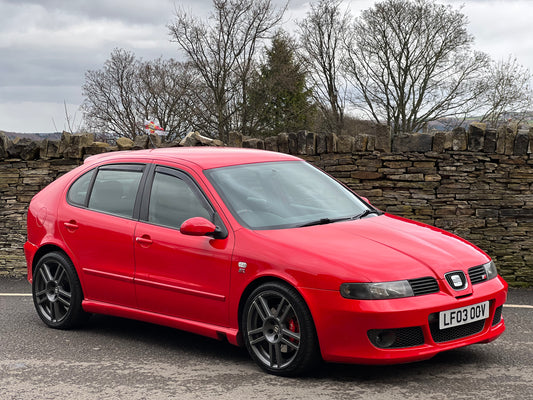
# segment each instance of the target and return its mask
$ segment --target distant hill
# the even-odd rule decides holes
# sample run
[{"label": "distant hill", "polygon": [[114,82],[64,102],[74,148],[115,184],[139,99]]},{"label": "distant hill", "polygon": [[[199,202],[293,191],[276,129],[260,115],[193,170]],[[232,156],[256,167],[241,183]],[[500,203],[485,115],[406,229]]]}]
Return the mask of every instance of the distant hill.
[{"label": "distant hill", "polygon": [[24,138],[28,138],[32,140],[41,140],[45,139],[56,140],[61,139],[62,134],[61,132],[45,133],[24,133],[10,132],[2,131],[6,136],[13,140],[17,137]]}]

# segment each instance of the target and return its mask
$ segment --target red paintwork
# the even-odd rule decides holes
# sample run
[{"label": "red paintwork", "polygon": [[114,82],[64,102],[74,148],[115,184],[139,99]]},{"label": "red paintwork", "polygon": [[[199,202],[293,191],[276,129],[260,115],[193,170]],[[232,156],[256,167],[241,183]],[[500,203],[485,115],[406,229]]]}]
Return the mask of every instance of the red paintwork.
[{"label": "red paintwork", "polygon": [[214,233],[216,226],[211,222],[201,217],[193,217],[184,222],[180,227],[180,231],[182,234],[186,234],[194,236],[205,236]]},{"label": "red paintwork", "polygon": [[[499,277],[478,285],[470,285],[462,292],[453,292],[444,279],[444,272],[468,269],[491,259],[474,245],[439,229],[390,215],[302,228],[265,231],[251,231],[239,225],[203,174],[203,170],[216,167],[258,162],[300,160],[292,156],[255,150],[208,148],[183,148],[111,153],[90,157],[83,165],[58,179],[34,197],[28,210],[28,240],[24,247],[28,265],[28,279],[32,281],[32,271],[37,261],[34,256],[44,246],[54,246],[63,250],[72,260],[77,270],[84,293],[83,307],[86,311],[128,317],[175,327],[215,338],[226,337],[232,344],[239,344],[239,308],[246,290],[258,279],[280,279],[295,287],[307,303],[314,319],[323,358],[327,361],[369,363],[389,363],[413,361],[428,358],[443,350],[494,340],[505,330],[504,321],[490,327],[495,309],[506,301],[507,284]],[[181,233],[177,230],[108,215],[72,206],[66,202],[66,193],[71,183],[84,172],[97,165],[118,162],[141,162],[170,166],[188,173],[198,184],[216,209],[228,231],[228,236],[223,239]],[[489,321],[481,333],[466,338],[439,344],[432,342],[428,324],[428,314],[486,301],[491,300]],[[394,300],[360,301],[342,298],[338,289],[343,282],[375,282],[417,278],[434,276],[440,284],[440,293]],[[411,348],[383,350],[372,346],[365,332],[370,329],[410,327],[421,326],[427,342],[423,345]],[[238,262],[247,262],[246,273],[239,272]]]}]

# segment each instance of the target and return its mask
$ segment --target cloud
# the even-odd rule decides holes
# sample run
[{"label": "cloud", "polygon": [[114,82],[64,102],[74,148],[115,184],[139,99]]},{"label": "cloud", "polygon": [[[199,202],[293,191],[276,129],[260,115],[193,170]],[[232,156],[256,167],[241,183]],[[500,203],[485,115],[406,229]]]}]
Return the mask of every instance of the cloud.
[{"label": "cloud", "polygon": [[[176,44],[170,42],[167,25],[173,21],[176,7],[180,7],[205,20],[212,10],[212,0],[69,0],[0,0],[0,13],[3,17],[0,32],[0,129],[17,130],[12,124],[15,119],[19,125],[21,131],[40,131],[55,130],[50,120],[55,119],[58,130],[64,128],[63,100],[70,104],[73,113],[82,102],[81,89],[86,71],[101,68],[113,49],[117,47],[132,51],[137,57],[145,59],[183,57]],[[517,56],[519,62],[533,68],[533,36],[529,19],[533,12],[533,2],[524,0],[499,1],[495,0],[437,0],[441,2],[446,1],[458,9],[465,2],[463,10],[470,19],[469,31],[476,37],[475,47],[489,53],[494,59],[505,58],[511,53]],[[284,20],[286,30],[294,33],[294,22],[305,17],[310,8],[310,1],[290,0]],[[344,4],[354,16],[373,5],[373,0],[345,0]],[[285,4],[286,0],[272,0],[278,8]]]}]

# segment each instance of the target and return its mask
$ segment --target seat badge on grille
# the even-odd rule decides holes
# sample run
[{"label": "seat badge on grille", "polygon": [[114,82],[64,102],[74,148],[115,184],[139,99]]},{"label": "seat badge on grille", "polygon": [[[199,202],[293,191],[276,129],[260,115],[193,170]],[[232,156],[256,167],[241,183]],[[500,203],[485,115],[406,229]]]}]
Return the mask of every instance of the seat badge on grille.
[{"label": "seat badge on grille", "polygon": [[455,290],[462,290],[467,288],[468,286],[468,282],[464,273],[465,272],[459,271],[455,271],[445,274],[446,279],[450,286]]},{"label": "seat badge on grille", "polygon": [[238,273],[240,273],[244,274],[246,272],[247,264],[246,262],[238,262]]},{"label": "seat badge on grille", "polygon": [[458,288],[462,286],[462,284],[461,277],[458,275],[451,275],[451,277],[452,283],[455,288]]}]

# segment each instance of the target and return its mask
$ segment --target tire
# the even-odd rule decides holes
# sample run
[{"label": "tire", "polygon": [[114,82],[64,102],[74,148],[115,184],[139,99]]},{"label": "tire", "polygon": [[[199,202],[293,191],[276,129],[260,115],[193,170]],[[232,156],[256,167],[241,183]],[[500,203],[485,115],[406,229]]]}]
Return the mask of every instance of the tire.
[{"label": "tire", "polygon": [[70,259],[64,254],[60,252],[52,252],[45,255],[39,260],[33,273],[32,294],[35,307],[39,316],[46,325],[52,328],[59,329],[70,329],[78,326],[90,316],[83,311],[81,304],[83,297],[81,286],[75,269]]},{"label": "tire", "polygon": [[312,317],[305,302],[294,288],[286,284],[275,282],[263,284],[255,289],[246,300],[243,311],[241,323],[244,341],[249,354],[262,369],[271,374],[285,376],[299,375],[315,367],[319,360],[318,342]]}]

